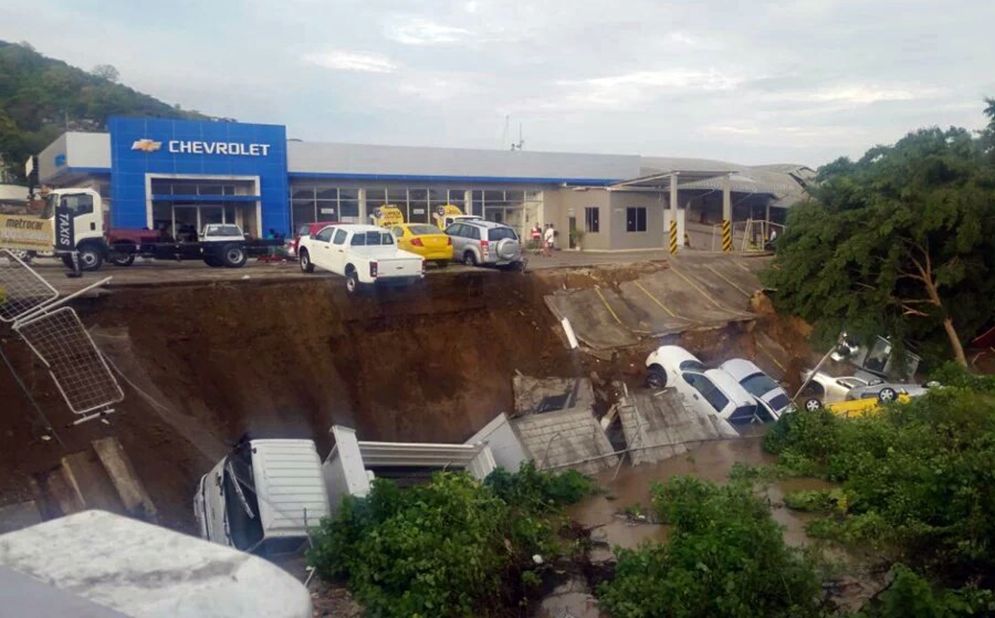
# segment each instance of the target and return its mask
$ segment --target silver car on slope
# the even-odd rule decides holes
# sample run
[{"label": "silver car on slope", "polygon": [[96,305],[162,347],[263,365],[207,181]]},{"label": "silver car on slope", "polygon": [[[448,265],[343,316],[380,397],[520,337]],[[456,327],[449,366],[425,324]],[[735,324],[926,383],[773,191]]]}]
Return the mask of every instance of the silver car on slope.
[{"label": "silver car on slope", "polygon": [[726,361],[720,365],[720,368],[728,373],[752,395],[773,420],[779,419],[782,414],[792,411],[792,406],[787,392],[754,363],[745,359],[735,358]]}]

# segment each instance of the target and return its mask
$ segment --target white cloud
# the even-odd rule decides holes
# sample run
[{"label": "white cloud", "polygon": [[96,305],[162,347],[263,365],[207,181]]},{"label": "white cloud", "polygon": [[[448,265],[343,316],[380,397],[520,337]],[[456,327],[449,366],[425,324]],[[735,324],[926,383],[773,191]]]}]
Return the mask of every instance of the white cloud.
[{"label": "white cloud", "polygon": [[342,71],[377,73],[390,73],[396,70],[397,65],[388,58],[380,54],[339,50],[307,54],[302,57],[305,62],[325,68]]},{"label": "white cloud", "polygon": [[469,39],[473,34],[467,29],[442,24],[426,19],[415,19],[405,23],[394,25],[387,28],[387,37],[405,45],[442,45],[459,43]]},{"label": "white cloud", "polygon": [[571,104],[586,107],[611,107],[626,106],[659,96],[676,93],[725,91],[733,89],[742,82],[742,78],[714,70],[672,69],[659,71],[639,71],[616,75],[580,80],[562,80],[556,83],[569,90],[561,102],[553,102],[554,105]]}]

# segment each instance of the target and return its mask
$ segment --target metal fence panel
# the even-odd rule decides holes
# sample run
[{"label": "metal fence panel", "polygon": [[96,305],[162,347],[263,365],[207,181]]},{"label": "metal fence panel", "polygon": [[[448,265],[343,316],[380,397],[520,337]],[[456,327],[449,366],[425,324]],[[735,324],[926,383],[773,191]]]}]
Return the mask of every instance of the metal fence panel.
[{"label": "metal fence panel", "polygon": [[67,306],[15,324],[14,328],[47,366],[52,377],[71,410],[78,415],[90,413],[122,401],[124,396],[119,384],[75,311]]},{"label": "metal fence panel", "polygon": [[58,296],[58,292],[29,266],[9,250],[3,248],[0,252],[0,321],[12,322],[43,305],[53,302]]}]

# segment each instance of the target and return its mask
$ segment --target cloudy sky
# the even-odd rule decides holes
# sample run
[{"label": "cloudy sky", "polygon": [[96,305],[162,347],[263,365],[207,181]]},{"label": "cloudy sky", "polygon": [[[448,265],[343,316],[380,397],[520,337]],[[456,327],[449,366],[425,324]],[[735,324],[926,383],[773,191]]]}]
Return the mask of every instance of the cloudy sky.
[{"label": "cloudy sky", "polygon": [[0,39],[29,42],[42,53],[84,68],[107,62],[119,68],[122,82],[164,100],[214,115],[287,125],[290,136],[307,140],[506,149],[522,125],[526,149],[707,157],[746,163],[794,162],[818,165],[841,155],[857,156],[874,144],[892,142],[911,129],[927,125],[982,127],[983,96],[995,97],[995,2],[988,0],[785,0],[781,1],[541,0],[248,0],[244,1],[34,0],[2,8]]}]

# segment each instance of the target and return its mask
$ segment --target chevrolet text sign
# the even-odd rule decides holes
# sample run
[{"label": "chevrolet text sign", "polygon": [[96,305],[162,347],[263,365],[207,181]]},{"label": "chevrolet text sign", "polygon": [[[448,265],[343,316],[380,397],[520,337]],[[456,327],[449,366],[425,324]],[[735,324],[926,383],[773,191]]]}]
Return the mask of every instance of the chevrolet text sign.
[{"label": "chevrolet text sign", "polygon": [[168,145],[169,152],[174,153],[207,154],[247,156],[267,156],[270,146],[269,144],[260,144],[254,143],[248,144],[236,142],[217,142],[174,140],[169,140]]},{"label": "chevrolet text sign", "polygon": [[[227,155],[244,156],[267,156],[270,148],[269,144],[230,142],[218,142],[183,140],[168,140],[168,149],[169,153],[184,154]],[[134,140],[131,149],[149,153],[159,151],[163,142],[146,138]]]}]

